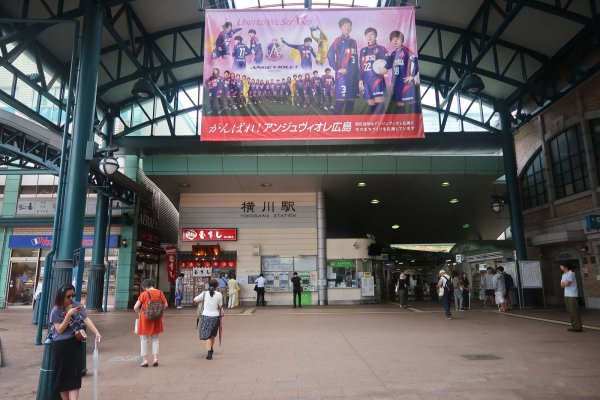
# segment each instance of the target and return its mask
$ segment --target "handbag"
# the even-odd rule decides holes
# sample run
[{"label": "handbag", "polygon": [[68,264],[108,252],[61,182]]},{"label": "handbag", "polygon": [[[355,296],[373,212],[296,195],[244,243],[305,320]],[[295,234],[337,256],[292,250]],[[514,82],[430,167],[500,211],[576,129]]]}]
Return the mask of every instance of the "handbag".
[{"label": "handbag", "polygon": [[257,283],[254,287],[254,291],[258,292],[258,286]]},{"label": "handbag", "polygon": [[204,298],[198,305],[196,311],[197,318],[196,323],[196,329],[198,329],[200,319],[201,319],[204,307]]},{"label": "handbag", "polygon": [[139,318],[136,318],[134,325],[134,334],[138,334],[138,328]]},{"label": "handbag", "polygon": [[303,292],[303,288],[304,287],[300,286],[299,291],[299,293],[302,293]]},{"label": "handbag", "polygon": [[80,330],[75,331],[75,339],[80,342],[84,341],[87,337],[87,336],[86,332],[82,329],[78,329]]},{"label": "handbag", "polygon": [[445,288],[441,287],[439,288],[438,289],[438,296],[441,298],[444,294],[444,289]]}]

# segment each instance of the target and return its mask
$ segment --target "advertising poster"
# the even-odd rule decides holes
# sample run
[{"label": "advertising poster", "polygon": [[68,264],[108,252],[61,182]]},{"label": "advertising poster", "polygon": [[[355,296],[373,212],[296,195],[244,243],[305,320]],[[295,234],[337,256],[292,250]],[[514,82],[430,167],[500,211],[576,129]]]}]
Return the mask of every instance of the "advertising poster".
[{"label": "advertising poster", "polygon": [[420,98],[419,69],[415,24],[415,10],[411,7],[371,8],[297,10],[206,10],[205,24],[204,77],[201,141],[327,140],[344,139],[389,139],[424,138]]}]

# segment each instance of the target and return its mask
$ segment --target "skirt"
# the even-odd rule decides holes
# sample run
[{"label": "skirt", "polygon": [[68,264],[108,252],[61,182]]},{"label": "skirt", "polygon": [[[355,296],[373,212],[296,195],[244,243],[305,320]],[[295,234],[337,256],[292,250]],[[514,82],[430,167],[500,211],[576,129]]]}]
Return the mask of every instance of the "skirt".
[{"label": "skirt", "polygon": [[199,335],[200,340],[206,340],[217,335],[219,326],[219,318],[221,317],[205,316],[204,315],[201,317]]},{"label": "skirt", "polygon": [[69,391],[81,388],[81,385],[83,373],[82,342],[77,341],[74,337],[67,339],[52,342],[54,362],[53,367],[55,373],[54,388],[57,392]]}]

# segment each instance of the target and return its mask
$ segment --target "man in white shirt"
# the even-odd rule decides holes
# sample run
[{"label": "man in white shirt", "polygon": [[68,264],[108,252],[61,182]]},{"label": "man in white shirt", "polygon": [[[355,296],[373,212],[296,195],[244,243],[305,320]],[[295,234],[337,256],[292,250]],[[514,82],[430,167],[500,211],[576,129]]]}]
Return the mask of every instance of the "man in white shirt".
[{"label": "man in white shirt", "polygon": [[570,320],[572,327],[568,329],[568,331],[575,332],[582,332],[582,325],[578,301],[578,291],[576,277],[571,267],[565,264],[561,264],[560,267],[563,273],[561,280],[560,287],[564,289],[564,298],[568,314],[569,314]]},{"label": "man in white shirt", "polygon": [[234,275],[232,275],[230,279],[228,281],[228,295],[229,293],[228,300],[228,308],[234,308],[237,302],[237,299],[239,287]]},{"label": "man in white shirt", "polygon": [[265,279],[263,274],[261,273],[259,277],[256,281],[256,287],[257,295],[256,306],[260,305],[265,306],[265,301],[264,297],[265,293],[265,289],[266,279]]}]

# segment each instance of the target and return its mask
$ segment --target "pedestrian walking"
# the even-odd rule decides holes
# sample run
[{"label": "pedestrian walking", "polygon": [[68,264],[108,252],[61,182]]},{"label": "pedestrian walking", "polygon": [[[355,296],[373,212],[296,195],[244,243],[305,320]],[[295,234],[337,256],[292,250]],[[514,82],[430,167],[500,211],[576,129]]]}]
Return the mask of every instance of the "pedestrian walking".
[{"label": "pedestrian walking", "polygon": [[460,279],[458,271],[454,271],[452,275],[453,275],[452,281],[453,287],[453,294],[455,303],[455,307],[456,311],[464,311],[463,309],[463,305],[462,288]]},{"label": "pedestrian walking", "polygon": [[301,308],[301,296],[302,292],[301,279],[298,275],[295,271],[291,280],[293,287],[293,308],[296,308],[296,296],[298,299],[298,307]]},{"label": "pedestrian walking", "polygon": [[486,275],[482,275],[483,280],[482,282],[484,289],[484,297],[483,302],[481,306],[486,308],[489,299],[490,305],[494,305],[495,292],[494,287],[494,275],[495,271],[492,267],[488,267]]},{"label": "pedestrian walking", "polygon": [[468,274],[465,272],[463,272],[460,279],[462,290],[462,309],[465,310],[470,309],[470,282],[468,278]]},{"label": "pedestrian walking", "polygon": [[218,283],[218,288],[217,290],[222,294],[223,298],[224,304],[227,304],[228,292],[228,276],[229,275],[225,274],[219,278]]},{"label": "pedestrian walking", "polygon": [[400,275],[396,286],[397,288],[396,293],[397,291],[398,299],[400,304],[399,305],[400,308],[406,307],[407,290],[408,286],[408,280],[406,276],[406,274],[402,273]]},{"label": "pedestrian walking", "polygon": [[98,330],[88,316],[85,307],[74,300],[75,292],[74,285],[65,282],[59,289],[55,297],[54,305],[49,316],[49,321],[52,338],[54,381],[54,390],[60,394],[62,400],[78,400],[84,366],[82,354],[83,348],[83,341],[87,336],[84,328],[88,327],[95,335],[95,342],[100,342],[101,336]]},{"label": "pedestrian walking", "polygon": [[213,356],[215,339],[219,331],[219,326],[221,319],[223,316],[223,296],[221,292],[217,291],[218,283],[216,280],[211,280],[209,284],[209,290],[203,292],[194,298],[195,303],[203,302],[201,317],[200,321],[199,338],[200,340],[204,340],[207,351],[206,359],[211,360]]},{"label": "pedestrian walking", "polygon": [[184,274],[182,273],[181,272],[175,282],[175,297],[176,307],[177,309],[181,309],[183,308],[181,304],[183,299],[183,280]]},{"label": "pedestrian walking", "polygon": [[578,300],[578,292],[576,276],[572,269],[572,267],[566,264],[561,264],[560,268],[563,273],[561,280],[560,287],[564,289],[564,298],[566,307],[570,318],[571,326],[567,331],[574,332],[583,332]]},{"label": "pedestrian walking", "polygon": [[501,312],[506,312],[505,301],[506,289],[504,276],[503,271],[504,268],[501,265],[497,270],[495,274],[493,279],[494,285],[495,301],[498,306],[498,310]]},{"label": "pedestrian walking", "polygon": [[439,271],[439,279],[437,284],[438,292],[443,304],[446,318],[449,319],[453,319],[451,311],[451,300],[452,294],[450,289],[452,286],[452,282],[450,277],[443,268],[442,270]]},{"label": "pedestrian walking", "polygon": [[256,282],[255,289],[257,293],[256,306],[260,305],[265,306],[265,289],[266,279],[265,279],[263,274],[261,273],[257,279]]},{"label": "pedestrian walking", "polygon": [[230,279],[228,281],[228,308],[234,308],[237,304],[237,298],[239,290],[239,285],[236,280],[234,275],[232,275]]},{"label": "pedestrian walking", "polygon": [[158,359],[159,351],[159,336],[163,331],[163,324],[162,311],[169,306],[163,292],[155,287],[155,282],[151,279],[145,279],[141,285],[143,290],[134,306],[134,310],[138,315],[137,333],[140,337],[142,363],[139,365],[142,367],[148,367],[147,349],[149,339],[152,344],[153,366],[158,367],[159,363]]}]

